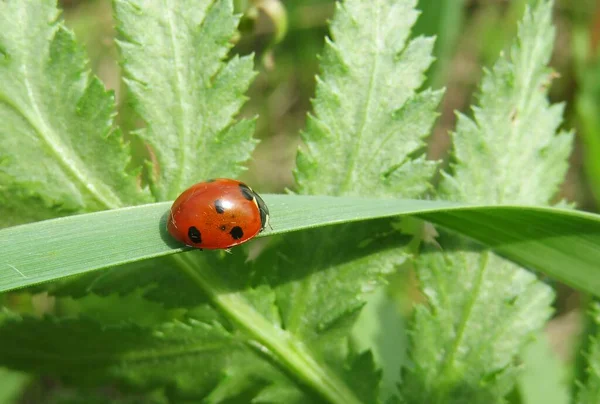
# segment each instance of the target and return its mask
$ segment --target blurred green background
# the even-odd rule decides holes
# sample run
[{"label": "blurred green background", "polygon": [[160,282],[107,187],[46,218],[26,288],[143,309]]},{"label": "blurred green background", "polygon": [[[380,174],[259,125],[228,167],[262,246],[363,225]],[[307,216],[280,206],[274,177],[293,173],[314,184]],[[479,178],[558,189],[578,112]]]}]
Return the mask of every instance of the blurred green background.
[{"label": "blurred green background", "polygon": [[[232,54],[255,54],[256,68],[259,72],[248,94],[249,99],[241,114],[245,116],[259,116],[256,135],[261,141],[243,177],[261,192],[281,192],[287,187],[293,188],[292,170],[299,139],[315,88],[315,76],[318,72],[318,57],[328,31],[327,22],[333,15],[336,3],[331,0],[234,0],[238,12],[244,15],[240,25],[240,36],[234,39]],[[436,61],[429,71],[426,86],[447,88],[440,109],[440,117],[429,139],[427,152],[430,158],[443,160],[446,167],[450,146],[449,133],[455,125],[455,111],[469,112],[469,106],[477,100],[475,92],[484,68],[492,65],[514,37],[527,0],[419,0],[418,7],[423,12],[412,35],[435,35],[437,39],[435,51]],[[580,209],[598,212],[600,205],[600,59],[598,50],[600,39],[600,0],[557,0],[555,10],[556,39],[552,66],[558,74],[551,87],[552,102],[563,102],[567,105],[564,127],[576,129],[577,135],[569,172],[557,198],[575,202]],[[121,81],[110,0],[64,0],[60,2],[66,22],[86,49],[90,59],[90,67],[117,96],[119,107],[117,121],[126,134],[142,124],[132,111],[126,90]],[[559,296],[556,316],[547,327],[550,344],[563,360],[572,362],[581,326],[581,296],[568,288],[557,285]],[[40,381],[29,389],[24,401],[36,402],[45,390],[55,390],[54,381]],[[134,165],[147,158],[145,147],[130,137],[134,150]],[[18,294],[4,296],[5,304],[14,308],[31,302]],[[406,289],[397,293],[407,301]],[[44,308],[33,308],[35,312],[44,312]]]}]

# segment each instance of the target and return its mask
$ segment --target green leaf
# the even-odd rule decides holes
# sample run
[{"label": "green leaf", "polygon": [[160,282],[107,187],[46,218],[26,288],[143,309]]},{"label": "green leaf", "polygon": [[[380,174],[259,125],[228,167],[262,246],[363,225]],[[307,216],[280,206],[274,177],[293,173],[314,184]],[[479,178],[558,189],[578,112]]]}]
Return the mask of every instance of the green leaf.
[{"label": "green leaf", "polygon": [[528,344],[520,355],[523,370],[519,376],[518,383],[519,394],[523,404],[536,404],[540,403],[551,404],[567,404],[571,402],[570,397],[570,386],[568,386],[568,376],[566,367],[552,350],[550,342],[544,333],[540,332],[535,336],[535,340]]},{"label": "green leaf", "polygon": [[83,51],[75,42],[72,34],[59,21],[55,1],[47,0],[42,1],[32,0],[21,1],[9,0],[0,3],[0,136],[0,203],[8,205],[8,212],[14,210],[16,201],[22,202],[21,210],[36,209],[36,214],[28,216],[21,214],[17,221],[55,216],[55,211],[89,211],[116,208],[146,200],[145,194],[140,192],[134,177],[125,170],[130,158],[119,131],[113,129],[114,99],[97,78],[90,76]]},{"label": "green leaf", "polygon": [[7,185],[13,180],[5,176],[6,182],[0,177],[0,228],[18,225],[25,223],[43,220],[56,217],[59,213],[48,208],[47,204],[38,196],[32,195],[33,191]]},{"label": "green leaf", "polygon": [[401,247],[411,241],[411,237],[397,233],[390,220],[379,220],[368,223],[349,224],[288,234],[257,258],[254,270],[274,292],[274,302],[280,318],[281,327],[295,336],[342,379],[335,384],[344,384],[351,393],[337,394],[332,401],[349,402],[354,396],[362,402],[376,402],[379,394],[380,374],[375,371],[371,353],[361,353],[349,348],[349,334],[360,310],[364,305],[368,296],[379,286],[384,284],[385,276],[391,273],[406,260],[407,255]]},{"label": "green leaf", "polygon": [[[352,259],[334,264],[334,261],[313,260],[313,254],[303,254],[305,261],[298,259],[290,263],[289,257],[298,251],[298,245],[306,245],[314,248],[301,251],[317,251],[322,239],[315,234],[316,230],[291,234],[286,239],[287,247],[274,245],[275,250],[285,252],[278,260],[268,265],[263,260],[268,258],[260,256],[256,266],[244,267],[245,255],[238,250],[221,258],[222,253],[199,251],[181,255],[183,261],[167,263],[163,260],[164,276],[155,278],[156,270],[145,274],[143,271],[122,274],[125,280],[139,280],[139,285],[130,284],[132,288],[138,287],[149,292],[148,297],[169,303],[173,302],[169,296],[180,295],[184,298],[197,300],[188,301],[190,305],[202,304],[210,301],[218,307],[224,318],[219,317],[220,321],[231,321],[238,324],[244,335],[252,335],[251,339],[260,343],[290,370],[292,374],[299,376],[302,381],[316,387],[317,391],[330,391],[331,387],[323,386],[323,380],[336,386],[356,385],[351,377],[352,371],[348,376],[336,376],[338,372],[334,372],[332,378],[327,370],[323,375],[322,362],[313,354],[315,347],[306,352],[304,341],[312,333],[300,330],[298,339],[295,333],[285,333],[286,337],[282,340],[282,326],[289,324],[280,320],[277,307],[281,307],[281,314],[286,313],[286,305],[277,303],[277,291],[281,290],[285,304],[286,293],[300,286],[306,293],[294,293],[295,296],[307,296],[317,301],[307,303],[326,315],[330,315],[329,319],[313,312],[307,312],[308,320],[312,319],[319,320],[317,331],[327,333],[335,331],[346,324],[351,325],[353,313],[362,299],[343,299],[355,293],[351,289],[361,286],[363,277],[379,277],[380,268],[377,264],[371,268],[364,265],[365,260],[372,259],[367,252],[372,251],[380,255],[382,260],[387,260],[386,255],[399,253],[395,241],[396,233],[389,233],[386,238],[362,245],[363,240],[369,240],[364,234],[374,235],[381,234],[385,236],[386,232],[375,231],[375,227],[358,224],[354,226],[346,225],[342,227],[350,231],[338,231],[342,226],[332,227],[330,231],[330,242],[323,246],[333,260],[337,260],[336,255],[332,255],[331,251],[340,251],[340,247],[355,249],[356,257],[364,257],[358,266],[353,265]],[[120,247],[125,255],[136,251],[129,246],[119,246],[127,239],[143,243],[146,238],[152,238],[151,232],[156,231],[156,239],[164,243],[160,238],[160,229],[157,225],[164,210],[169,208],[166,203],[126,209],[129,215],[140,209],[144,209],[137,218],[143,221],[145,217],[151,216],[149,208],[161,207],[148,222],[149,226],[135,235],[127,234],[125,238],[116,240],[113,229],[118,226],[123,230],[133,223],[139,223],[138,219],[124,224],[122,219],[114,222],[107,221],[107,214],[121,211],[104,212],[71,218],[53,220],[55,231],[58,223],[71,219],[84,219],[73,227],[79,228],[83,222],[90,222],[93,216],[104,215],[97,220],[112,230],[108,231],[91,231],[93,241],[88,239],[89,247],[93,244],[105,245],[97,252],[106,259],[105,251],[110,250],[112,258]],[[319,214],[318,206],[323,207],[325,201],[330,200],[328,211],[321,211],[322,216],[331,219],[334,214],[345,211],[350,219],[355,220],[360,211],[356,202],[358,198],[350,199],[355,201],[346,208],[340,203],[347,198],[306,197],[291,196],[269,196],[266,201],[272,206],[277,206],[276,198],[286,202],[284,211],[293,213],[291,201],[296,200],[296,208],[304,214],[312,217]],[[277,277],[271,274],[267,284],[256,278],[261,268],[272,268],[278,271]],[[543,224],[554,230],[560,227],[560,223],[552,220],[553,215],[543,215],[537,224]],[[341,284],[339,279],[335,278],[327,281],[337,270],[349,271],[347,281]],[[349,306],[348,316],[342,316],[346,320],[337,324],[327,310],[334,314],[339,314],[339,310],[345,311]],[[483,220],[499,224],[505,224],[508,209],[498,209],[501,213],[496,220]],[[347,289],[350,294],[343,295],[332,309],[326,304],[332,304],[328,299]],[[339,348],[335,350],[327,346],[333,338],[324,337],[322,341],[324,352],[339,352]],[[179,277],[181,282],[163,282],[163,280],[177,278],[176,274],[168,273],[183,269],[185,277]],[[362,208],[372,212],[377,202],[366,199]],[[538,251],[525,245],[525,251],[531,252],[533,257],[546,257]],[[506,229],[514,229],[516,234],[522,235],[513,222],[507,222]],[[566,217],[583,215],[577,212],[563,211]],[[100,238],[105,237],[116,244],[108,247]],[[557,246],[564,246],[568,252],[572,253],[571,246],[559,241]],[[310,275],[305,272],[311,269],[316,270],[315,279],[310,279]],[[535,233],[534,237],[540,234],[538,225],[532,225],[532,229]],[[96,255],[87,248],[86,261]],[[463,220],[457,220],[468,228],[472,227],[471,223]],[[102,279],[89,286],[93,291],[96,284],[102,285]],[[202,285],[202,290],[209,294],[208,298],[198,289],[198,285]],[[315,264],[321,262],[324,269],[319,271]],[[315,209],[307,202],[316,199]],[[52,256],[39,249],[42,257]],[[502,234],[495,230],[491,230],[489,235]],[[352,242],[352,237],[362,241],[358,244]],[[522,218],[517,215],[515,221],[523,223]],[[582,222],[576,222],[575,227],[581,229]],[[347,396],[342,396],[336,400],[342,402]],[[323,299],[324,308],[320,308],[321,301],[317,299]],[[376,393],[371,380],[371,392]],[[303,218],[300,222],[306,225],[308,221]],[[296,280],[297,273],[305,275]],[[194,283],[189,282],[189,277],[196,279]],[[344,260],[344,255],[340,252],[338,256]],[[320,338],[316,338],[317,344],[321,344]],[[285,220],[280,229],[285,229]],[[556,257],[547,257],[552,262]],[[119,268],[115,268],[114,273],[118,274]],[[384,222],[377,225],[386,227]],[[383,204],[391,201],[378,201]],[[394,248],[388,249],[391,242]],[[30,265],[33,269],[39,265]],[[81,232],[77,238],[83,237]],[[30,227],[34,224],[20,227]],[[119,284],[118,277],[115,284]],[[323,287],[327,293],[325,297]],[[154,289],[148,287],[149,283]],[[66,243],[62,247],[70,245]]]},{"label": "green leaf", "polygon": [[[370,354],[350,355],[344,337],[363,303],[364,295],[370,292],[368,285],[377,285],[382,276],[404,260],[404,255],[398,245],[411,239],[395,232],[386,219],[368,224],[345,225],[346,231],[336,238],[331,237],[328,245],[323,245],[321,228],[290,235],[275,247],[276,254],[262,254],[247,271],[243,269],[246,258],[243,254],[212,254],[200,251],[195,251],[174,257],[165,269],[171,271],[182,270],[187,279],[182,288],[173,289],[173,284],[144,284],[144,280],[137,286],[143,290],[149,290],[148,286],[160,286],[145,296],[170,304],[173,294],[201,297],[191,304],[200,305],[208,298],[222,316],[214,314],[211,321],[228,327],[235,327],[237,340],[255,341],[263,352],[283,366],[296,382],[310,387],[302,396],[319,395],[334,403],[373,402],[377,394],[378,381],[377,373],[373,371]],[[231,367],[220,372],[235,372],[236,366],[251,367],[255,373],[258,366],[246,358],[239,362],[220,357],[230,350],[212,353],[220,366],[227,362]],[[85,365],[68,363],[64,366],[46,361],[48,368],[34,369],[43,372],[76,372]],[[312,245],[314,251],[318,247],[322,248],[322,256],[305,255],[305,260],[289,261],[300,245]],[[0,354],[0,360],[11,366],[31,366],[30,359],[19,351],[17,363],[12,361],[13,356]],[[175,375],[183,369],[162,367],[167,371],[159,383],[168,385],[174,383],[165,375]],[[22,349],[31,349],[31,341],[22,341],[16,331],[9,331],[6,340],[20,339]],[[352,247],[354,253],[349,255],[339,249],[337,254],[330,253],[338,242]],[[145,380],[144,387],[157,378],[156,374],[138,376],[137,380]],[[273,377],[261,372],[263,379],[256,382],[260,386]],[[87,375],[93,380],[105,380],[103,374]],[[136,345],[141,351],[149,342],[141,339]],[[116,292],[128,293],[118,281]],[[79,351],[77,357],[89,358],[91,354]],[[125,377],[119,373],[111,376],[119,380]],[[377,263],[365,270],[365,262]],[[366,370],[376,377],[364,378]],[[207,392],[194,390],[194,394],[203,395]],[[187,354],[178,350],[176,357]],[[0,327],[0,342],[2,337],[4,327]],[[98,351],[92,343],[90,352]],[[101,278],[90,285],[102,283]],[[33,333],[29,328],[22,333]],[[93,360],[86,366],[95,366]],[[274,378],[272,384],[281,384]],[[91,344],[86,342],[86,350]],[[152,345],[145,350],[153,350]]]},{"label": "green leaf", "polygon": [[61,319],[49,317],[38,319],[5,314],[0,325],[0,360],[14,368],[61,376],[72,383],[90,385],[118,381],[122,387],[146,390],[165,385],[172,400],[179,398],[197,399],[208,397],[222,400],[255,396],[258,390],[278,381],[285,390],[295,389],[284,374],[261,355],[260,348],[242,335],[237,334],[221,325],[222,319],[216,322],[214,309],[206,308],[195,314],[196,318],[168,323],[155,327],[145,327],[134,324],[104,325],[86,318]]},{"label": "green leaf", "polygon": [[[395,296],[390,296],[389,288],[380,288],[370,296],[353,327],[353,341],[360,352],[368,350],[372,352],[375,362],[382,371],[381,390],[378,401],[386,403],[398,394],[398,385],[401,367],[406,363],[407,359],[408,338],[406,330],[407,324],[403,317],[399,316],[399,304]],[[401,281],[407,281],[406,277],[402,277]],[[391,284],[396,287],[397,282]]]},{"label": "green leaf", "polygon": [[[536,269],[595,295],[600,289],[597,264],[600,260],[600,216],[588,213],[547,207],[488,206],[472,206],[440,201],[384,200],[367,198],[276,195],[263,195],[271,211],[273,230],[266,230],[259,237],[309,229],[315,227],[405,215],[415,215],[461,233],[490,246],[500,253],[525,266]],[[145,259],[177,253],[187,249],[170,238],[164,226],[170,203],[159,203],[68,217],[13,227],[0,230],[0,292],[76,274]],[[36,246],[28,255],[22,253]]]},{"label": "green leaf", "polygon": [[231,46],[229,41],[235,32],[238,17],[233,16],[232,0],[163,0],[159,1],[137,0],[115,0],[115,14],[120,38],[118,44],[122,54],[126,82],[135,100],[134,108],[148,125],[137,134],[150,145],[156,158],[155,170],[160,173],[153,177],[152,191],[159,200],[175,198],[181,191],[196,182],[212,177],[236,177],[242,170],[241,164],[249,158],[255,144],[252,138],[254,123],[248,120],[234,121],[233,117],[239,110],[245,99],[244,94],[254,76],[251,57],[234,57],[226,63],[222,61]]},{"label": "green leaf", "polygon": [[584,381],[579,381],[579,389],[577,399],[577,404],[590,404],[597,403],[600,399],[600,314],[600,304],[596,303],[592,306],[592,312],[590,313],[596,329],[596,334],[592,336],[586,352],[586,376]]},{"label": "green leaf", "polygon": [[412,332],[413,344],[409,351],[415,365],[403,380],[402,392],[408,402],[460,402],[482,403],[499,402],[511,390],[514,377],[513,359],[520,347],[535,327],[539,327],[551,313],[550,306],[553,296],[550,289],[537,281],[532,273],[517,269],[514,265],[488,252],[480,253],[457,252],[441,254],[437,251],[430,251],[417,261],[416,271],[431,308],[423,306],[417,307]]},{"label": "green leaf", "polygon": [[427,135],[436,117],[435,110],[442,95],[441,91],[416,92],[424,80],[424,73],[432,61],[433,39],[420,37],[407,42],[411,27],[417,19],[416,0],[391,1],[387,0],[373,2],[350,0],[336,4],[337,10],[331,25],[331,35],[334,41],[327,40],[321,62],[322,74],[317,83],[316,97],[313,102],[315,116],[310,116],[303,137],[306,149],[298,153],[296,175],[299,193],[329,195],[418,196],[429,188],[429,180],[435,171],[436,163],[421,158],[414,159],[409,156],[423,146],[421,138]]},{"label": "green leaf", "polygon": [[177,319],[181,320],[183,317],[184,310],[176,310],[165,308],[163,304],[147,300],[142,296],[143,292],[139,289],[135,289],[130,293],[124,296],[119,296],[115,294],[103,297],[92,294],[76,299],[69,297],[56,299],[54,313],[60,314],[63,317],[85,317],[93,319],[103,324],[110,324],[133,323],[142,326],[152,326]]},{"label": "green leaf", "polygon": [[[425,250],[416,264],[416,272],[429,305],[417,307],[412,332],[413,346],[410,352],[415,366],[407,370],[402,390],[406,402],[457,403],[489,403],[502,402],[516,381],[515,357],[533,332],[540,329],[550,315],[553,296],[551,288],[537,280],[535,275],[489,252],[464,252],[473,246],[467,242],[444,237],[440,242],[444,251],[430,248]],[[473,108],[473,119],[460,114],[454,140],[453,176],[445,175],[441,184],[441,195],[447,199],[489,204],[510,203],[532,205],[547,204],[554,195],[565,174],[573,137],[572,133],[556,132],[561,122],[563,105],[550,106],[547,100],[547,89],[552,73],[546,66],[551,56],[554,32],[551,22],[552,1],[537,1],[535,8],[527,10],[519,28],[518,37],[507,58],[504,54],[483,79],[478,106]],[[471,217],[463,225],[481,228],[476,217]],[[581,268],[565,266],[562,271],[577,272]],[[531,267],[531,262],[517,262]],[[513,241],[524,240],[518,235]]]},{"label": "green leaf", "polygon": [[[415,0],[366,2],[357,0],[336,3],[336,12],[331,24],[331,40],[327,40],[321,62],[322,73],[317,80],[316,96],[313,101],[314,115],[309,116],[306,129],[302,136],[305,146],[297,155],[296,181],[299,193],[343,196],[418,197],[431,188],[430,181],[437,164],[420,156],[424,147],[422,138],[428,134],[437,115],[435,111],[442,95],[441,91],[416,91],[424,82],[424,73],[432,62],[433,39],[420,37],[409,41],[410,31],[418,15]],[[326,358],[326,363],[342,377],[352,394],[364,402],[378,402],[381,396],[381,371],[376,369],[372,352],[359,353],[348,349],[352,328],[359,311],[366,302],[369,293],[384,284],[383,275],[392,273],[408,256],[403,247],[409,243],[410,237],[380,254],[358,255],[369,243],[382,244],[376,235],[396,232],[392,227],[374,227],[360,224],[338,226],[302,235],[285,235],[281,241],[285,251],[270,249],[260,256],[259,261],[268,263],[266,267],[287,268],[279,277],[291,270],[304,276],[290,278],[284,287],[276,287],[277,306],[282,312],[283,322],[302,337],[312,349]],[[335,324],[336,330],[324,335],[324,324]],[[343,401],[353,400],[346,393]],[[319,272],[313,268],[328,269]]]},{"label": "green leaf", "polygon": [[31,377],[21,372],[17,372],[3,368],[0,368],[0,403],[5,404],[18,403],[23,390],[30,381]]},{"label": "green leaf", "polygon": [[555,194],[566,173],[574,133],[561,131],[555,134],[562,121],[563,104],[548,105],[547,90],[554,73],[547,67],[554,41],[554,29],[551,23],[551,2],[537,0],[538,6],[533,10],[529,9],[519,27],[518,39],[509,52],[510,58],[503,55],[494,66],[492,70],[485,73],[482,83],[478,106],[473,108],[473,119],[459,113],[456,132],[453,136],[455,162],[452,166],[454,172],[451,177],[446,175],[441,185],[441,195],[447,199],[480,203],[499,203],[546,205]]},{"label": "green leaf", "polygon": [[[417,18],[416,0],[366,2],[357,0],[347,0],[336,4],[336,11],[330,27],[331,39],[327,39],[321,61],[321,73],[317,80],[316,95],[313,101],[314,115],[309,116],[306,129],[302,135],[305,147],[297,153],[295,176],[299,193],[306,194],[345,196],[418,197],[431,188],[430,181],[437,164],[420,156],[424,147],[423,139],[429,132],[437,115],[435,111],[443,91],[416,91],[425,81],[424,73],[432,62],[433,39],[420,37],[409,41],[410,31]],[[283,251],[272,249],[261,255],[259,262],[267,262],[269,267],[287,267],[304,276],[288,280],[285,288],[277,287],[278,306],[286,323],[286,310],[291,312],[295,332],[306,337],[305,329],[315,336],[306,342],[312,349],[325,357],[328,365],[336,369],[355,396],[365,402],[378,402],[381,396],[381,371],[377,370],[372,354],[367,350],[361,354],[348,350],[352,328],[359,311],[366,302],[368,294],[384,284],[383,275],[392,273],[408,256],[403,248],[407,241],[379,255],[357,256],[370,243],[383,243],[375,236],[381,232],[394,234],[394,228],[375,228],[361,224],[338,226],[302,235],[285,235],[281,242],[286,247]],[[329,319],[324,323],[337,323],[336,331],[327,336],[317,331],[323,327],[324,317]],[[313,271],[322,267],[325,271]]]}]

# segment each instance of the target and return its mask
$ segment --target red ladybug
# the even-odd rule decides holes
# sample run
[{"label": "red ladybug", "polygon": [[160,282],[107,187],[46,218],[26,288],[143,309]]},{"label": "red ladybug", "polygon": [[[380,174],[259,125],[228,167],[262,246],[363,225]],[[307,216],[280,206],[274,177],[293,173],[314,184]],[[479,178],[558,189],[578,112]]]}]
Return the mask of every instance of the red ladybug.
[{"label": "red ladybug", "polygon": [[219,178],[195,184],[186,190],[176,199],[171,208],[167,224],[167,229],[174,238],[189,246],[204,249],[226,249],[247,241],[257,235],[269,224],[269,211],[262,198],[244,183],[230,179]]}]

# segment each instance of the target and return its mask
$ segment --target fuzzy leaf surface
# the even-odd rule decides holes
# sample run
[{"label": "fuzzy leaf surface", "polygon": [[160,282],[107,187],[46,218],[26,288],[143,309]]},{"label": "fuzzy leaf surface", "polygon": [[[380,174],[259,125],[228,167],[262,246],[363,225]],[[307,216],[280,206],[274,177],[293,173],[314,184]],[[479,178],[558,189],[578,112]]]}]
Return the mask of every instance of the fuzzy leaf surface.
[{"label": "fuzzy leaf surface", "polygon": [[159,200],[172,199],[189,186],[202,180],[217,177],[236,177],[242,170],[241,164],[249,158],[255,143],[252,137],[254,123],[250,120],[233,121],[245,99],[244,95],[254,75],[252,57],[233,57],[228,62],[224,60],[231,46],[229,41],[235,32],[238,20],[233,14],[232,0],[115,0],[115,13],[120,39],[118,44],[122,54],[126,82],[135,100],[134,108],[148,125],[137,134],[150,145],[155,159],[152,191]]},{"label": "fuzzy leaf surface", "polygon": [[17,214],[14,220],[18,222],[56,216],[58,211],[75,212],[100,210],[120,207],[147,200],[137,187],[135,177],[125,171],[130,159],[129,150],[123,143],[120,132],[113,129],[114,102],[113,95],[106,91],[98,79],[90,75],[83,50],[76,43],[72,34],[59,20],[59,14],[54,1],[12,0],[0,2],[0,133],[0,203],[3,215],[16,211],[18,203],[36,212],[30,215]]},{"label": "fuzzy leaf surface", "polygon": [[454,172],[452,176],[446,175],[441,185],[442,195],[447,199],[476,203],[546,205],[555,194],[566,173],[573,140],[573,132],[558,131],[564,110],[564,104],[550,105],[547,99],[548,89],[554,73],[547,65],[550,59],[554,42],[554,28],[551,24],[551,1],[536,0],[537,6],[529,10],[519,25],[518,38],[507,56],[503,55],[490,71],[485,72],[481,86],[478,106],[473,107],[473,119],[459,113],[456,131],[453,136],[455,162],[452,166]]},{"label": "fuzzy leaf surface", "polygon": [[313,101],[314,115],[310,116],[303,137],[306,147],[298,153],[295,175],[300,193],[328,195],[417,196],[429,188],[429,181],[437,164],[420,158],[414,159],[408,156],[423,146],[422,137],[427,135],[436,117],[435,111],[443,92],[429,90],[416,92],[424,80],[424,73],[432,61],[433,39],[421,37],[408,41],[410,30],[417,18],[416,1],[408,0],[357,1],[350,0],[336,4],[336,13],[331,25],[331,40],[327,40],[321,63],[322,72],[317,81],[316,97]]},{"label": "fuzzy leaf surface", "polygon": [[[514,358],[532,333],[540,329],[550,315],[553,296],[551,288],[538,281],[535,275],[489,252],[463,252],[470,244],[465,241],[442,240],[445,252],[425,250],[416,265],[417,276],[430,305],[417,307],[412,332],[413,346],[411,353],[415,368],[406,370],[403,392],[405,402],[454,403],[501,403],[513,387],[516,378]],[[481,87],[478,106],[473,108],[473,119],[460,114],[454,140],[456,161],[453,176],[445,175],[441,185],[441,195],[447,199],[491,204],[516,203],[531,205],[548,204],[565,174],[572,141],[572,133],[556,133],[562,119],[563,105],[549,105],[546,96],[551,72],[546,66],[551,55],[554,33],[551,23],[552,1],[537,1],[534,7],[528,9],[519,26],[518,36],[507,57],[502,55],[491,71],[486,72]]]}]

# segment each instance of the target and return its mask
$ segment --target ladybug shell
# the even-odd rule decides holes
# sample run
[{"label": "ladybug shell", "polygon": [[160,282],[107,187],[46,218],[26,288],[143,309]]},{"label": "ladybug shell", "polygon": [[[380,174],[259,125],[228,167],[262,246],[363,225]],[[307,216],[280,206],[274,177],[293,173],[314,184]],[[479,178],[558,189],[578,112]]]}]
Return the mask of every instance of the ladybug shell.
[{"label": "ladybug shell", "polygon": [[263,230],[268,223],[269,213],[264,201],[249,187],[245,184],[235,180],[221,178],[195,184],[186,190],[176,199],[171,208],[167,224],[167,229],[174,238],[189,246],[204,249],[225,249],[246,242]]}]

